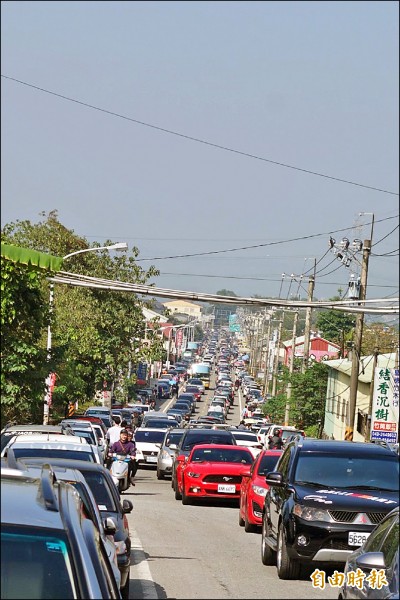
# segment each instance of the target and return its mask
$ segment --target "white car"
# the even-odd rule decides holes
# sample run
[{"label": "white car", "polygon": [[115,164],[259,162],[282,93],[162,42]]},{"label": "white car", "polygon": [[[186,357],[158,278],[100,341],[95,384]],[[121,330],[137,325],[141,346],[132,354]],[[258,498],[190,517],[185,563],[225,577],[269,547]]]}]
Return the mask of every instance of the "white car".
[{"label": "white car", "polygon": [[6,445],[1,454],[2,457],[12,453],[16,460],[24,458],[44,457],[55,458],[68,458],[78,460],[84,460],[96,463],[101,464],[99,454],[92,445],[87,443],[85,439],[78,436],[62,435],[51,435],[47,436],[43,435],[17,435]]},{"label": "white car", "polygon": [[263,450],[263,446],[258,439],[257,434],[252,432],[247,432],[243,430],[231,431],[237,445],[247,447],[253,455],[255,459],[262,450]]},{"label": "white car", "polygon": [[226,405],[225,400],[213,399],[210,404],[208,410],[211,411],[217,411],[221,410],[222,413],[223,411],[224,416],[226,416],[228,411]]},{"label": "white car", "polygon": [[136,453],[136,459],[140,466],[145,464],[151,466],[157,467],[158,455],[167,430],[166,428],[150,428],[140,427],[135,431]]}]

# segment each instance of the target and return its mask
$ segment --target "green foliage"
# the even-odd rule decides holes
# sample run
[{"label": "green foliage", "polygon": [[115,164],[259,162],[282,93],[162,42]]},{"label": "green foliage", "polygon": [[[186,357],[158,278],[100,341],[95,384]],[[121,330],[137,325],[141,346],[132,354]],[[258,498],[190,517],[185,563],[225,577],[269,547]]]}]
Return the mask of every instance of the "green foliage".
[{"label": "green foliage", "polygon": [[[281,380],[281,386],[285,388],[290,381],[291,385],[291,394],[289,400],[290,425],[294,425],[305,430],[314,427],[318,431],[324,415],[327,383],[328,375],[328,367],[322,363],[314,362],[304,373],[298,372],[294,372],[290,375],[288,369],[284,367]],[[285,411],[286,404],[288,399],[286,393],[279,393],[273,398],[269,399],[265,405],[264,412],[270,416],[272,422],[280,423],[284,423]]]},{"label": "green foliage", "polygon": [[44,302],[41,291],[44,274],[38,270],[18,265],[2,258],[1,263],[1,359],[2,363],[1,376],[1,419],[2,427],[8,420],[19,420],[30,421],[37,414],[43,402],[44,392],[44,382],[47,372],[45,357],[45,350],[40,344],[45,328],[47,313],[47,306]]},{"label": "green foliage", "polygon": [[[13,415],[20,420],[26,416],[28,399],[36,403],[39,422],[43,411],[44,381],[50,369],[57,374],[56,386],[53,393],[52,414],[64,416],[65,404],[71,399],[80,403],[92,402],[97,390],[102,390],[104,380],[108,389],[126,395],[126,379],[129,374],[129,366],[147,359],[159,360],[163,354],[162,341],[156,334],[150,335],[150,346],[142,346],[141,341],[145,336],[145,322],[142,311],[144,304],[135,294],[59,285],[55,285],[51,327],[52,335],[52,354],[50,364],[46,360],[46,320],[49,302],[49,286],[43,274],[33,273],[22,265],[14,272],[8,264],[2,273],[1,327],[3,336],[2,345],[3,370],[6,364],[6,377],[2,372],[2,402],[11,404],[18,388],[21,390],[13,407]],[[113,245],[111,240],[92,245],[58,222],[57,211],[51,211],[41,223],[33,224],[27,220],[8,224],[2,229],[2,241],[59,256],[65,256],[78,250]],[[72,256],[64,261],[63,270],[102,278],[144,284],[158,272],[154,267],[144,270],[135,262],[140,250],[132,248],[131,253],[119,254],[105,250],[93,251]],[[25,378],[26,388],[21,387],[22,374]]]},{"label": "green foliage", "polygon": [[[348,313],[343,313],[339,311],[331,310],[320,310],[316,320],[316,326],[321,333],[323,337],[340,345],[345,341],[351,339],[355,324],[355,315]],[[331,298],[330,300],[335,301],[340,300],[339,295]]]}]

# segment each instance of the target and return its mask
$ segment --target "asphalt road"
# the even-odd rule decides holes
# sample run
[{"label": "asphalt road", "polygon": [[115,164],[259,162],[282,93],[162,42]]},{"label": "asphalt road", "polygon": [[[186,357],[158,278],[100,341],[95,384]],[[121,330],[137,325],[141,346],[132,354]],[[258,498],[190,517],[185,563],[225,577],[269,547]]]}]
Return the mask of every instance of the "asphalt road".
[{"label": "asphalt road", "polygon": [[[260,555],[261,537],[260,533],[247,533],[238,525],[238,506],[231,503],[206,500],[202,504],[185,506],[175,499],[169,479],[157,481],[155,467],[144,466],[137,471],[136,485],[122,496],[133,500],[134,508],[128,518],[132,540],[130,599],[258,599],[290,598],[297,599],[332,599],[338,597],[338,589],[327,584],[325,589],[313,588],[310,578],[311,569],[304,573],[299,580],[281,582],[276,573],[276,567],[267,567],[262,564]],[[228,422],[238,425],[240,418],[240,400],[236,396],[234,412],[229,415]],[[197,414],[205,414],[207,410],[207,396],[203,396],[203,401],[198,404]],[[172,402],[166,401],[161,407]]]}]

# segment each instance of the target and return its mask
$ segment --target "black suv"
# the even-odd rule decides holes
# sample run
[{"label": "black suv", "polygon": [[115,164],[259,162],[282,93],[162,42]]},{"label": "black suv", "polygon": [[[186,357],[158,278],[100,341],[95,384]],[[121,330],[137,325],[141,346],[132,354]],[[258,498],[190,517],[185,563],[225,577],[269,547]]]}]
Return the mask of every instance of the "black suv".
[{"label": "black suv", "polygon": [[277,564],[278,576],[282,579],[296,579],[299,575],[301,564],[329,563],[344,564],[349,554],[363,544],[376,525],[394,508],[399,505],[399,460],[397,455],[387,447],[378,444],[301,438],[290,443],[285,449],[276,466],[276,470],[266,474],[266,483],[270,486],[266,495],[263,511],[261,557],[263,564],[268,565]]},{"label": "black suv", "polygon": [[219,430],[192,428],[188,428],[183,435],[173,457],[171,485],[175,492],[175,499],[181,499],[181,495],[178,488],[177,482],[177,478],[181,477],[180,470],[180,464],[190,453],[193,447],[200,444],[219,444],[236,445],[236,442],[230,430]]}]

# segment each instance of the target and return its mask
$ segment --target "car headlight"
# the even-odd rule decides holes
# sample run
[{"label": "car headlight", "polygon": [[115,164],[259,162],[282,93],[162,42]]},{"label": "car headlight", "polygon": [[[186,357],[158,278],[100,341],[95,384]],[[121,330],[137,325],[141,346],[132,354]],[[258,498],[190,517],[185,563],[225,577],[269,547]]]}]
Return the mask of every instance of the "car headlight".
[{"label": "car headlight", "polygon": [[305,520],[310,521],[318,521],[333,522],[333,520],[330,516],[327,510],[323,510],[319,508],[315,508],[302,505],[298,504],[295,504],[293,512],[297,516]]},{"label": "car headlight", "polygon": [[127,552],[127,548],[125,542],[126,541],[116,541],[114,542],[116,547],[117,555],[125,554]]},{"label": "car headlight", "polygon": [[171,458],[171,456],[168,451],[164,450],[161,453],[161,457],[162,459],[166,459]]},{"label": "car headlight", "polygon": [[255,493],[255,494],[265,497],[267,492],[267,488],[261,487],[263,486],[252,485],[252,488]]},{"label": "car headlight", "polygon": [[193,472],[189,471],[188,474],[188,476],[194,478],[198,478],[200,477],[200,473]]}]

